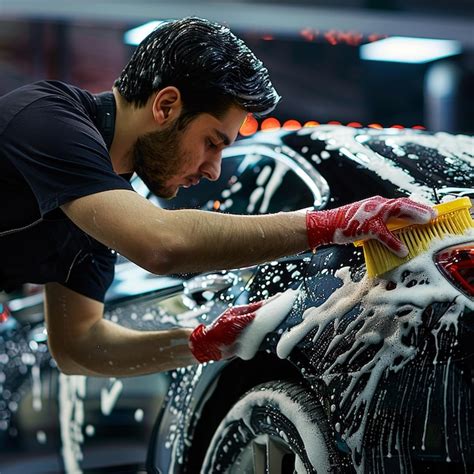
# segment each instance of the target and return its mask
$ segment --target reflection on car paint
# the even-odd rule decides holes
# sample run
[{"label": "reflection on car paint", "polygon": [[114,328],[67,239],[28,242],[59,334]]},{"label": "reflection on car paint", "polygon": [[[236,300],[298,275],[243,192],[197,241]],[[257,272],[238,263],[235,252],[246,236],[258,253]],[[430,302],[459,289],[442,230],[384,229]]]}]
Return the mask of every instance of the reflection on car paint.
[{"label": "reflection on car paint", "polygon": [[[301,188],[306,187],[311,190],[312,202],[308,202],[305,206],[314,205],[318,207],[323,207],[329,199],[329,187],[326,181],[314,168],[309,165],[305,159],[289,147],[285,146],[256,145],[246,146],[239,144],[224,151],[223,159],[227,151],[233,154],[242,153],[244,158],[239,167],[237,174],[242,175],[247,167],[259,160],[269,160],[272,164],[264,165],[261,170],[257,165],[254,170],[259,173],[256,179],[254,188],[248,191],[248,202],[245,208],[245,212],[251,214],[256,212],[260,214],[269,212],[269,207],[276,192],[282,184],[286,174],[291,171],[298,178]],[[237,176],[232,176],[229,182],[229,186],[220,192],[219,208],[222,212],[230,210],[234,202],[232,195],[242,190],[242,185]],[[206,209],[213,209],[215,201],[211,200],[206,205]],[[271,133],[267,133],[266,138],[271,142]],[[294,166],[296,161],[299,166]]]}]

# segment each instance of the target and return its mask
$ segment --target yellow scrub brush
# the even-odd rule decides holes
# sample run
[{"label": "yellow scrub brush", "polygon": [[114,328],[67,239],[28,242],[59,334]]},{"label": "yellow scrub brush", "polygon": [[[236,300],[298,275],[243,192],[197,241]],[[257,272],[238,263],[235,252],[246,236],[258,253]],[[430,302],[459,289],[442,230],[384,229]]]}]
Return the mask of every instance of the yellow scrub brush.
[{"label": "yellow scrub brush", "polygon": [[403,258],[398,257],[377,240],[374,239],[354,242],[355,246],[363,246],[364,255],[368,277],[374,277],[380,275],[400,265],[427,250],[432,240],[450,234],[462,235],[466,230],[474,227],[474,221],[470,215],[469,210],[472,204],[467,196],[433,206],[438,212],[438,216],[426,224],[412,224],[402,219],[391,219],[387,224],[388,229],[394,233],[407,247],[409,251],[408,255]]}]

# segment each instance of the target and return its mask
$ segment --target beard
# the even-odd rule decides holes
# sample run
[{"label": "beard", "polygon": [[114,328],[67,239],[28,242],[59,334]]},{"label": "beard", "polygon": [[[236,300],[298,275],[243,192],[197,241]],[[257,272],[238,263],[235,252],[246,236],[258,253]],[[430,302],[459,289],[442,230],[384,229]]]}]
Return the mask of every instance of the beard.
[{"label": "beard", "polygon": [[175,123],[166,130],[148,133],[138,138],[133,147],[132,152],[134,170],[151,192],[160,197],[166,199],[171,199],[176,196],[178,189],[165,184],[171,179],[176,176],[186,161],[186,157],[182,150],[180,142],[184,130],[179,129],[179,124]]}]

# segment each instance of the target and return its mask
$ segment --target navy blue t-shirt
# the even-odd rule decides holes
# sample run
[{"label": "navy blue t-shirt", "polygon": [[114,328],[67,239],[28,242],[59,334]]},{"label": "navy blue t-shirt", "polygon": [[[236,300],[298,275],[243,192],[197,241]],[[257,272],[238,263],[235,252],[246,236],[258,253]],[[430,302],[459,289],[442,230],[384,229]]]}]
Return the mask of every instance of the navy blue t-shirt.
[{"label": "navy blue t-shirt", "polygon": [[0,289],[7,291],[24,283],[39,283],[56,282],[101,302],[114,277],[115,253],[79,229],[60,209],[61,205],[80,197],[112,189],[133,190],[128,180],[114,172],[106,144],[99,128],[98,114],[100,106],[93,95],[86,91],[57,81],[42,81],[18,89],[0,98]]}]

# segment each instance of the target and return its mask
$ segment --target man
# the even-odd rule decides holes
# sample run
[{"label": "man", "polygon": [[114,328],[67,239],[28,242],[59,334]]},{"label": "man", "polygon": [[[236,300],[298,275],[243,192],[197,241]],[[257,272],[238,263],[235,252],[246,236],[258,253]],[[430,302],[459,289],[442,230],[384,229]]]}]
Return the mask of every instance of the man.
[{"label": "man", "polygon": [[26,282],[45,283],[45,312],[50,350],[62,371],[68,374],[119,376],[143,374],[234,355],[231,347],[254,318],[259,304],[228,310],[210,327],[152,332],[133,331],[103,319],[103,297],[113,278],[115,251],[151,272],[161,274],[204,271],[252,265],[333,242],[343,243],[366,237],[379,238],[396,253],[403,254],[407,251],[387,230],[384,223],[391,215],[404,216],[416,222],[426,222],[434,215],[431,209],[406,199],[388,200],[378,197],[326,212],[294,212],[263,216],[237,216],[190,210],[170,211],[159,209],[134,192],[128,181],[135,171],[155,194],[168,198],[175,196],[179,188],[195,185],[203,178],[216,181],[220,174],[222,149],[233,142],[247,113],[267,114],[280,100],[261,62],[226,28],[194,17],[164,24],[142,42],[114,85],[113,92],[94,96],[83,90],[58,82],[41,82],[18,89],[0,99],[0,170],[2,213],[0,217],[0,287],[5,289]]}]

